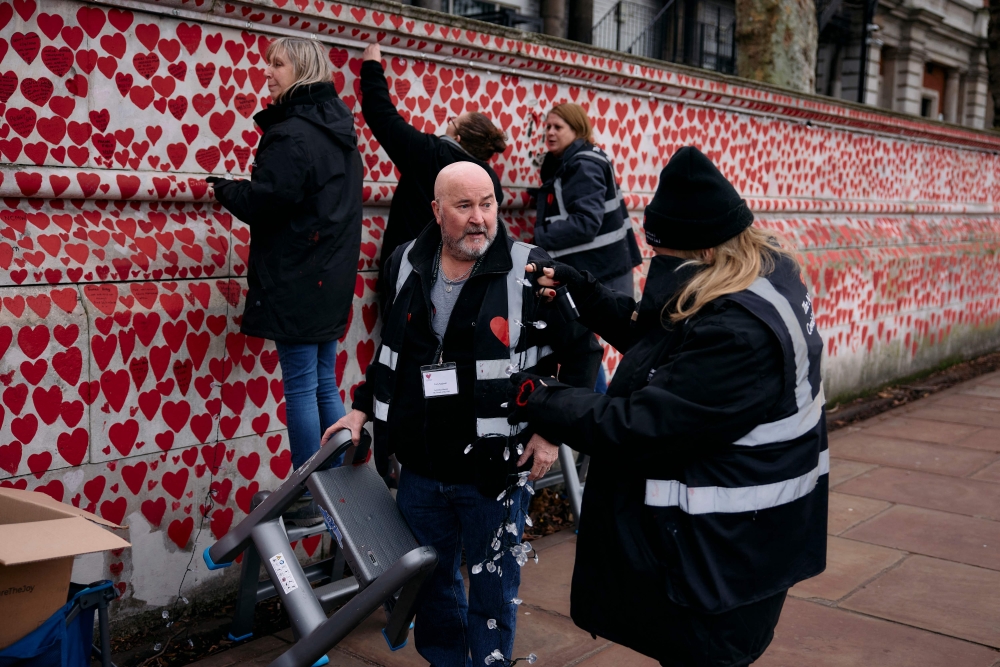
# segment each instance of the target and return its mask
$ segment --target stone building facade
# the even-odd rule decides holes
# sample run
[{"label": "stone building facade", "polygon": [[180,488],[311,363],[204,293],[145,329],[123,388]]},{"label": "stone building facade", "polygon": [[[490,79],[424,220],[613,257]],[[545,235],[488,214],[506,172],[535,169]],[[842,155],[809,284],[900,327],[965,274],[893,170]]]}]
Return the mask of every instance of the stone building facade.
[{"label": "stone building facade", "polygon": [[[992,110],[988,104],[987,39],[987,14],[983,0],[876,0],[872,22],[865,23],[865,6],[843,2],[828,12],[824,23],[820,6],[821,23],[820,44],[817,62],[816,93],[922,117],[978,128],[992,126]],[[863,62],[866,75],[863,82],[859,76]],[[867,53],[861,53],[864,40]]]}]

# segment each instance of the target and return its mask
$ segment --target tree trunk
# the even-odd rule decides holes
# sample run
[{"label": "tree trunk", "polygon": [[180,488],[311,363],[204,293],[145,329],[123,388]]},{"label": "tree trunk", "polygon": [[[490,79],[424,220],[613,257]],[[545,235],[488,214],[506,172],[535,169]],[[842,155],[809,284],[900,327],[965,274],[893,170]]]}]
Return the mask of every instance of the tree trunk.
[{"label": "tree trunk", "polygon": [[807,93],[815,93],[815,73],[818,43],[818,32],[814,0],[736,0],[736,39],[737,75]]},{"label": "tree trunk", "polygon": [[988,44],[987,56],[989,79],[989,89],[992,99],[994,112],[993,117],[993,127],[1000,127],[1000,0],[988,0],[989,13]]}]

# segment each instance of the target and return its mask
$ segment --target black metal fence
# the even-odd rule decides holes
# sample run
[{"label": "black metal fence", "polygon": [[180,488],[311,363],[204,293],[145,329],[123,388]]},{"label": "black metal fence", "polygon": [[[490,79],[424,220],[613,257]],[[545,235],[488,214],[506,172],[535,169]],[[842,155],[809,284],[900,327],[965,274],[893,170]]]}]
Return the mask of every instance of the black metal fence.
[{"label": "black metal fence", "polygon": [[[685,18],[676,5],[676,0],[668,0],[658,9],[625,0],[619,0],[593,27],[593,45],[600,47],[650,58],[673,62],[681,62],[729,74],[735,74],[735,24],[722,25]],[[685,45],[685,35],[690,43]]]},{"label": "black metal fence", "polygon": [[[621,0],[597,22],[593,28],[593,45],[600,47],[625,52],[644,39],[657,13],[653,8],[625,0]],[[660,56],[654,45],[650,50],[631,50],[633,54],[656,58]]]},{"label": "black metal fence", "polygon": [[735,26],[723,27],[713,24],[697,23],[697,64],[701,67],[728,74],[735,74]]}]

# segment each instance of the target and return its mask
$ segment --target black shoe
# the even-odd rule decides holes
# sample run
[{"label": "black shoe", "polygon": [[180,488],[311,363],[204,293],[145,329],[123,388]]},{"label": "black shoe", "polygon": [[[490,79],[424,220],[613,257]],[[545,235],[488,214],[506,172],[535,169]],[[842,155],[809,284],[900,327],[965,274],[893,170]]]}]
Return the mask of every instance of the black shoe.
[{"label": "black shoe", "polygon": [[323,522],[323,518],[318,505],[311,501],[296,507],[295,506],[281,515],[286,524],[301,527],[307,527],[316,525]]}]

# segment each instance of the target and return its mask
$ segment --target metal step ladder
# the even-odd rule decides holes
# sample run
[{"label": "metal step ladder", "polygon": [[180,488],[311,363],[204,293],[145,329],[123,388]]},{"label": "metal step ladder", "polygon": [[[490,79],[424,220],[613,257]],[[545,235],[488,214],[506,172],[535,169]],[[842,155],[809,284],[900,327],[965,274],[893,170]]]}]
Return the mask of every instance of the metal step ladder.
[{"label": "metal step ladder", "polygon": [[[343,429],[272,493],[258,495],[259,503],[242,522],[202,554],[210,570],[229,566],[240,553],[246,552],[241,584],[240,602],[252,610],[252,602],[277,594],[290,619],[296,641],[289,650],[270,663],[270,667],[306,667],[328,663],[327,653],[381,605],[385,608],[387,621],[382,633],[392,651],[405,647],[420,586],[436,565],[438,556],[433,548],[419,546],[402,517],[386,485],[369,464],[371,438],[365,431],[358,447],[352,445],[349,431]],[[336,562],[329,576],[319,564],[303,569],[289,543],[306,535],[300,530],[285,528],[280,516],[308,489],[321,510],[326,528],[330,531],[354,576],[337,580]],[[257,567],[248,562],[255,555],[271,582],[256,582]],[[326,467],[346,452],[345,465],[335,468]],[[313,589],[311,583],[328,576],[332,581]],[[329,611],[339,606],[339,610],[327,618]],[[235,631],[249,630],[244,624]]]}]

